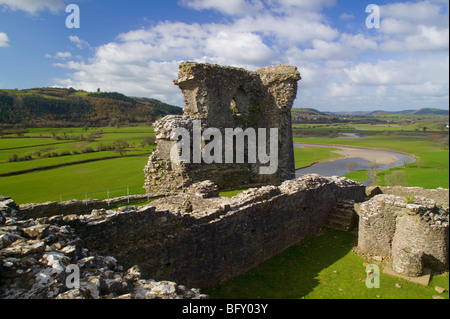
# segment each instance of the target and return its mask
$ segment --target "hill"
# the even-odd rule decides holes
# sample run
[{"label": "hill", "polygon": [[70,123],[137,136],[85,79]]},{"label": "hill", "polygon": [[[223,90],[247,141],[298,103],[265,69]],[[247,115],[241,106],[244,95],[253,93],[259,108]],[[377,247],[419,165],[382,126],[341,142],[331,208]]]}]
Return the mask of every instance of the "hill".
[{"label": "hill", "polygon": [[328,112],[322,112],[312,108],[293,108],[291,112],[292,116],[292,122],[295,124],[308,124],[327,123],[331,124],[332,123],[340,123],[346,120],[336,114]]},{"label": "hill", "polygon": [[292,114],[296,116],[323,116],[326,114],[324,113],[312,108],[293,108],[292,110]]},{"label": "hill", "polygon": [[409,110],[397,111],[391,112],[382,110],[378,110],[370,112],[364,113],[364,111],[362,115],[371,116],[381,116],[393,114],[394,115],[448,115],[450,111],[441,109],[433,108],[421,108],[423,109],[415,110]]},{"label": "hill", "polygon": [[21,124],[29,127],[50,126],[102,126],[135,123],[150,123],[160,117],[170,114],[182,114],[182,108],[164,103],[155,99],[130,97],[117,92],[107,93],[90,93],[73,89],[53,88],[36,88],[24,90],[0,90],[0,124],[9,125]]},{"label": "hill", "polygon": [[447,110],[438,109],[434,108],[425,108],[415,111],[413,111],[412,114],[417,115],[449,115],[449,111]]}]

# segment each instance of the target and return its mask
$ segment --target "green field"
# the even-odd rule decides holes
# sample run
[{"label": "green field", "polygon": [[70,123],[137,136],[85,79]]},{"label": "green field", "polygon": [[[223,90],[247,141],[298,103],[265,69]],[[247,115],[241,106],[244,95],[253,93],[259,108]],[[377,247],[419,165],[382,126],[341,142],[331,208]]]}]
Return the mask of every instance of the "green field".
[{"label": "green field", "polygon": [[339,155],[331,152],[338,149],[337,148],[317,147],[312,148],[294,148],[295,164],[295,168],[297,169],[309,166],[315,163],[319,162],[335,160],[343,157]]},{"label": "green field", "polygon": [[[127,187],[132,187],[131,194],[143,194],[144,175],[143,170],[148,160],[148,156],[154,149],[155,145],[141,145],[145,137],[154,137],[153,127],[144,126],[119,128],[113,127],[85,129],[81,128],[47,129],[43,128],[31,129],[20,137],[13,134],[4,136],[0,140],[0,177],[0,194],[14,198],[18,204],[33,202],[59,201],[62,195],[63,200],[76,199],[84,199],[86,191],[90,198],[105,199],[108,195],[107,190],[111,190],[110,197],[127,195]],[[112,148],[116,140],[122,140],[128,143],[121,154]],[[11,162],[10,158],[15,154],[19,157],[31,156],[29,160]],[[26,170],[37,170],[30,172]]]},{"label": "green field", "polygon": [[[390,174],[396,170],[404,171],[406,176],[406,186],[414,186],[428,188],[439,188],[437,187],[449,188],[449,150],[439,142],[430,140],[425,137],[393,136],[377,135],[362,139],[358,138],[335,139],[327,138],[294,138],[294,142],[303,143],[332,144],[359,147],[373,148],[410,154],[421,160],[418,162],[403,167],[385,171],[379,173],[379,178],[377,182],[380,186],[385,186],[385,175]],[[358,181],[362,181],[368,178],[367,172],[359,171],[348,173],[347,177]]]},{"label": "green field", "polygon": [[[0,141],[0,194],[12,197],[19,203],[54,201],[69,195],[81,194],[131,186],[136,186],[135,193],[142,193],[144,189],[136,188],[144,183],[143,169],[154,146],[142,145],[143,138],[154,137],[153,128],[142,125],[133,127],[75,128],[34,128],[19,137],[16,133],[4,134]],[[332,138],[294,138],[294,142],[343,145],[375,148],[411,154],[421,160],[417,163],[378,173],[377,184],[386,185],[387,176],[395,171],[402,171],[406,177],[405,186],[418,186],[428,188],[449,187],[449,151],[438,141],[431,140],[425,136],[405,136],[375,135],[363,139],[357,138],[336,139]],[[296,168],[306,167],[314,163],[339,159],[340,155],[333,153],[334,147],[313,147],[309,148],[294,148]],[[115,140],[125,140],[129,145],[122,157],[115,149],[104,149],[112,146]],[[366,171],[350,172],[347,177],[359,181],[367,180],[368,176]],[[13,154],[19,158],[30,156],[31,160],[10,162]],[[314,127],[302,125],[304,128],[318,130],[330,129],[320,125]],[[90,196],[104,199],[106,193],[102,192]],[[84,152],[90,149],[94,152]],[[26,170],[39,170],[30,172]]]}]

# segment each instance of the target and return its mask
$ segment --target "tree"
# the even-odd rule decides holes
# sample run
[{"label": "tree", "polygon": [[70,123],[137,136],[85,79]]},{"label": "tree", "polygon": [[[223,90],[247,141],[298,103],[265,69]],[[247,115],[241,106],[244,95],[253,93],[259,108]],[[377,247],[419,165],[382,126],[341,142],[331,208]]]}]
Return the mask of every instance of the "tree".
[{"label": "tree", "polygon": [[408,163],[409,165],[409,157],[405,156],[402,156],[400,159],[400,160],[403,164],[404,169]]},{"label": "tree", "polygon": [[418,168],[422,168],[423,167],[425,163],[423,159],[419,158],[416,159],[416,164]]},{"label": "tree", "polygon": [[392,173],[385,176],[385,181],[386,185],[391,186],[408,186],[407,179],[407,175],[405,171],[401,170],[397,170],[393,172]]},{"label": "tree", "polygon": [[126,151],[126,149],[129,145],[127,141],[125,140],[115,140],[113,143],[114,151],[120,154],[121,158]]},{"label": "tree", "polygon": [[378,177],[378,172],[379,164],[375,162],[371,162],[368,166],[369,169],[368,174],[370,178],[371,182],[370,185],[375,185]]},{"label": "tree", "polygon": [[141,143],[142,147],[154,145],[156,142],[156,138],[153,136],[148,136],[144,138]]}]

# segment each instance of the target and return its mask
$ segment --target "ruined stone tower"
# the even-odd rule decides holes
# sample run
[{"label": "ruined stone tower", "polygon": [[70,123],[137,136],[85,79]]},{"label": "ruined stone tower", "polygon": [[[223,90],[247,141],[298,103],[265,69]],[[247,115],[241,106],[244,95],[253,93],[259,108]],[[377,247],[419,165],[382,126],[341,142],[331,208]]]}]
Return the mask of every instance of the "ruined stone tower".
[{"label": "ruined stone tower", "polygon": [[[265,68],[252,72],[243,69],[207,64],[184,62],[179,67],[179,77],[174,82],[183,92],[186,104],[183,116],[167,116],[154,123],[157,142],[157,149],[150,157],[145,169],[146,181],[144,187],[149,193],[156,193],[167,190],[174,191],[204,180],[211,180],[222,189],[228,189],[253,185],[276,184],[291,178],[294,171],[294,160],[291,121],[291,109],[297,94],[298,82],[301,78],[296,67],[282,65]],[[227,163],[184,162],[180,163],[171,159],[171,151],[178,142],[172,138],[176,129],[182,128],[192,133],[195,125],[201,121],[201,133],[210,128],[218,129],[223,135],[222,144],[226,145],[226,129],[240,128],[244,131],[249,128],[255,129],[258,136],[265,131],[268,144],[270,128],[278,130],[278,170],[272,174],[260,174],[260,169],[266,165],[258,161],[251,163],[251,161]],[[245,147],[244,159],[248,159],[249,155]],[[194,135],[190,133],[192,145]],[[208,144],[202,139],[202,146]],[[249,145],[248,135],[245,144]],[[257,129],[268,129],[263,132]]]}]

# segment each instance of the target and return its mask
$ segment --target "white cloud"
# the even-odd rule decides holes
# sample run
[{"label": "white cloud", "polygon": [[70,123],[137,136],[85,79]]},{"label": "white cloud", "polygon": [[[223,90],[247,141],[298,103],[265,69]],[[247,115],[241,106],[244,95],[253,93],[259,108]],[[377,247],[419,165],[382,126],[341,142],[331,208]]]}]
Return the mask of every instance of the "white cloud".
[{"label": "white cloud", "polygon": [[64,0],[0,0],[0,5],[2,5],[13,11],[21,10],[29,13],[35,15],[40,11],[48,10],[52,13],[57,13],[62,10],[65,6]]},{"label": "white cloud", "polygon": [[448,51],[449,45],[449,23],[448,6],[446,11],[442,9],[441,5],[428,1],[421,1],[414,3],[410,2],[389,4],[380,7],[382,19],[380,32],[385,35],[380,47],[383,51],[390,52],[419,51]]},{"label": "white cloud", "polygon": [[292,12],[293,9],[308,10],[315,11],[319,11],[325,7],[331,7],[337,4],[337,0],[266,0],[270,5],[275,7],[274,10],[281,11],[285,13]]},{"label": "white cloud", "polygon": [[289,55],[295,56],[297,60],[302,61],[309,60],[307,61],[329,60],[336,60],[355,59],[360,53],[368,51],[378,51],[378,45],[376,41],[361,34],[354,35],[343,33],[337,41],[328,41],[316,39],[312,41],[312,46],[303,50],[296,47],[289,50]]},{"label": "white cloud", "polygon": [[72,57],[72,54],[69,52],[57,52],[55,56],[49,55],[51,54],[46,54],[45,57],[47,58],[51,58],[61,60],[65,60]]},{"label": "white cloud", "polygon": [[256,12],[260,10],[264,7],[261,0],[203,0],[181,0],[180,4],[197,10],[212,9],[216,10],[229,15],[243,15]]},{"label": "white cloud", "polygon": [[257,35],[250,33],[233,33],[222,31],[217,34],[217,36],[207,38],[205,41],[205,49],[209,56],[217,57],[217,63],[230,63],[236,65],[262,65],[275,58],[275,54],[268,46],[264,44],[261,38]]},{"label": "white cloud", "polygon": [[418,2],[401,2],[390,4],[384,5],[380,7],[381,14],[384,19],[385,17],[404,21],[408,21],[417,24],[430,24],[434,25],[436,24],[445,25],[445,17],[441,13],[441,7],[429,1],[420,1]]},{"label": "white cloud", "polygon": [[[149,27],[122,33],[112,42],[93,48],[85,41],[73,35],[69,40],[80,49],[91,48],[94,55],[85,62],[73,57],[53,65],[71,70],[69,78],[58,80],[58,84],[92,91],[100,87],[104,91],[118,91],[129,95],[154,97],[183,107],[183,98],[180,91],[172,82],[177,76],[179,62],[187,60],[243,67],[253,70],[257,68],[280,63],[298,66],[303,79],[300,83],[299,95],[295,106],[314,107],[324,110],[398,109],[427,106],[444,107],[448,104],[448,24],[441,21],[449,15],[441,10],[437,0],[382,6],[382,29],[370,31],[354,28],[344,33],[332,25],[321,10],[336,4],[335,0],[271,0],[257,1],[231,0],[227,1],[183,0],[183,5],[197,10],[214,9],[232,17],[219,23],[191,23],[163,21]],[[423,10],[419,14],[409,10]],[[342,15],[341,19],[353,18]]]},{"label": "white cloud", "polygon": [[339,18],[339,19],[344,21],[349,20],[351,20],[355,18],[356,17],[352,14],[344,13],[340,15]]},{"label": "white cloud", "polygon": [[307,45],[313,40],[325,40],[329,41],[339,37],[339,31],[326,23],[324,17],[318,13],[306,12],[297,12],[299,13],[280,16],[270,13],[265,13],[255,16],[247,16],[236,20],[230,29],[236,32],[247,32],[258,33],[275,38],[279,45],[295,46],[300,45]]},{"label": "white cloud", "polygon": [[0,32],[0,47],[9,47],[9,39],[6,33],[2,32]]},{"label": "white cloud", "polygon": [[80,49],[91,48],[88,42],[81,39],[77,36],[69,36],[69,40],[73,43]]},{"label": "white cloud", "polygon": [[344,70],[352,82],[356,84],[373,86],[384,85],[415,85],[419,86],[427,82],[439,84],[439,86],[448,85],[449,66],[448,61],[448,57],[443,56],[439,57],[434,56],[421,59],[417,57],[413,59],[393,60],[382,60],[374,64],[368,63],[359,63],[349,68]]}]

